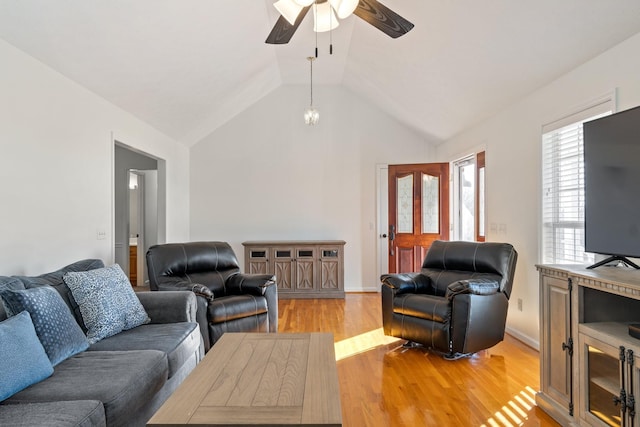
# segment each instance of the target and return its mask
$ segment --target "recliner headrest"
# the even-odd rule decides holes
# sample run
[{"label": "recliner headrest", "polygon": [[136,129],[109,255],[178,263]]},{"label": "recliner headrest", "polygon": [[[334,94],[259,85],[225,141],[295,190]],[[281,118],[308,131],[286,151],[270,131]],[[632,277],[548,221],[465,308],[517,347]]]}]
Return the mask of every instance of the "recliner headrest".
[{"label": "recliner headrest", "polygon": [[501,288],[509,297],[514,276],[517,253],[511,244],[506,243],[488,242],[444,241],[437,240],[433,242],[426,255],[422,265],[424,269],[466,271],[470,272],[495,274],[502,277]]},{"label": "recliner headrest", "polygon": [[153,259],[153,265],[156,269],[155,274],[165,276],[182,276],[202,272],[231,270],[240,269],[237,258],[230,245],[225,242],[189,242],[187,243],[176,243],[157,245],[150,247],[147,254],[147,259]]}]

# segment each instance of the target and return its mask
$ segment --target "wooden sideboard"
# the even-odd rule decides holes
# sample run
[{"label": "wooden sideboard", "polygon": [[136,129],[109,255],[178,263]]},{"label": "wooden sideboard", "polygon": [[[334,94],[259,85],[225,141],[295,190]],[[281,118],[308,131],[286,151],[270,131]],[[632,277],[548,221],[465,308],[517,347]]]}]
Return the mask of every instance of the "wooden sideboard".
[{"label": "wooden sideboard", "polygon": [[277,280],[279,298],[344,298],[344,249],[345,241],[339,240],[304,241],[251,241],[243,242],[245,254],[245,272],[253,274],[272,274],[276,276]]},{"label": "wooden sideboard", "polygon": [[629,335],[629,323],[640,323],[640,271],[622,267],[601,267],[591,270],[583,266],[551,265],[538,265],[540,280],[540,389],[536,396],[537,405],[564,426],[640,426],[640,407],[636,408],[635,400],[640,400],[640,340]]}]

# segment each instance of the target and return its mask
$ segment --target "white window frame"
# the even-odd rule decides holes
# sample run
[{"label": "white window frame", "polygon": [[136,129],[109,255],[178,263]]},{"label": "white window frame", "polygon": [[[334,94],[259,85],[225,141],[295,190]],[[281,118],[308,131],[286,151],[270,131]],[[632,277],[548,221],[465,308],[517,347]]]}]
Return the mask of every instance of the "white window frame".
[{"label": "white window frame", "polygon": [[[614,91],[593,101],[562,118],[542,126],[541,145],[542,151],[541,176],[540,253],[541,262],[545,264],[589,264],[594,262],[594,255],[584,252],[584,158],[570,166],[565,166],[559,159],[571,149],[574,160],[578,156],[583,156],[584,147],[583,143],[582,124],[586,121],[615,112],[616,99]],[[563,209],[561,199],[563,192],[559,190],[561,173],[565,181],[573,181],[575,186],[570,189],[578,192],[577,198],[571,200]],[[563,230],[573,234],[573,238],[564,239],[559,231]],[[571,213],[572,220],[563,220],[561,216],[567,216],[567,210]],[[569,249],[564,251],[557,249],[564,247]],[[565,147],[558,147],[559,142]]]}]

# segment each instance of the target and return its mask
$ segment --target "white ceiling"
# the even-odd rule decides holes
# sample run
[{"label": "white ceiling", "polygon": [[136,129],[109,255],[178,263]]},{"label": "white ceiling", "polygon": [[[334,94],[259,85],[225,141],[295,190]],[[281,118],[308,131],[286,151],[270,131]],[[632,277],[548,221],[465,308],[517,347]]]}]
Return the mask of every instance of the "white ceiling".
[{"label": "white ceiling", "polygon": [[[0,0],[0,37],[25,52],[177,140],[191,145],[215,130],[219,126],[282,84],[308,84],[310,66],[305,58],[313,54],[315,39],[310,12],[289,44],[276,46],[263,43],[278,17],[271,0]],[[640,31],[640,0],[381,0],[386,5],[415,24],[413,31],[394,40],[355,16],[345,19],[333,33],[334,55],[328,55],[329,36],[326,32],[318,35],[320,54],[314,65],[314,85],[329,84],[342,85],[434,141],[445,140]]]}]

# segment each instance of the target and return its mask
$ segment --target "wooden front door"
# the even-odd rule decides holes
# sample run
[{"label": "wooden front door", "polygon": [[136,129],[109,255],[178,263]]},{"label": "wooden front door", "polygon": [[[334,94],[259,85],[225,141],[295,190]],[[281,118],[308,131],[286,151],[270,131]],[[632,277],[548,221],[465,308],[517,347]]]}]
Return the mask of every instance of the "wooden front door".
[{"label": "wooden front door", "polygon": [[424,164],[389,165],[389,186],[389,273],[398,273],[419,271],[426,252],[434,240],[449,240],[449,163],[444,163]]}]

